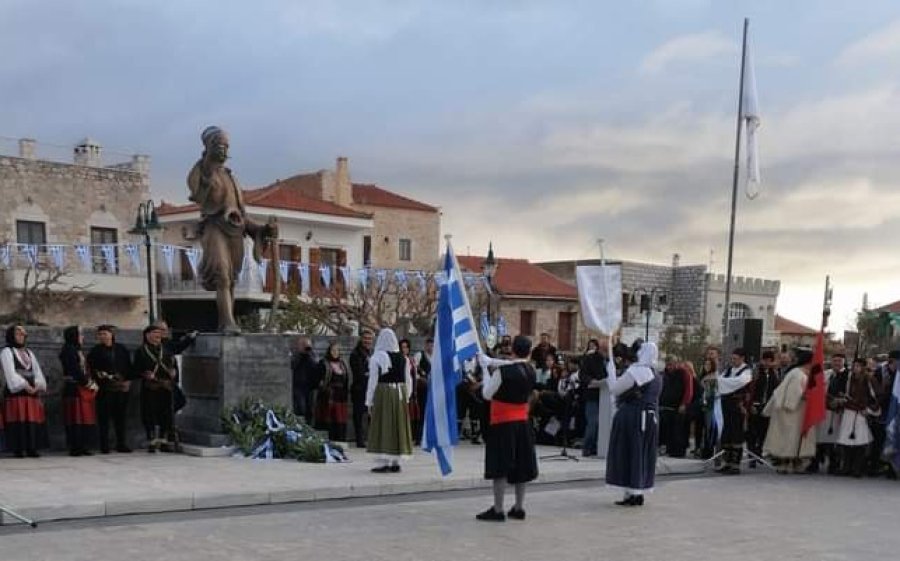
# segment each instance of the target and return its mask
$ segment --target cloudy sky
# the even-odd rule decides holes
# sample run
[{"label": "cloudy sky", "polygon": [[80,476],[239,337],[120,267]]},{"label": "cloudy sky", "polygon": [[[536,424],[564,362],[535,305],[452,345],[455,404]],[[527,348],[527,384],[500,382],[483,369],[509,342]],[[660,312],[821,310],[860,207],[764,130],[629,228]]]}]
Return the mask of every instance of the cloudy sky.
[{"label": "cloudy sky", "polygon": [[632,2],[497,0],[194,1],[189,2],[4,0],[0,7],[0,146],[8,150],[14,137],[38,138],[46,155],[87,135],[100,140],[110,157],[139,151],[152,155],[154,196],[184,201],[184,175],[199,153],[199,130],[215,122],[232,132],[233,167],[245,186],[259,186],[293,174],[332,166],[336,155],[349,156],[353,180],[380,184],[443,208],[443,225],[461,252],[483,253],[490,239],[499,254],[537,260],[596,257],[596,239],[604,237],[608,256],[666,263],[676,251],[685,263],[709,263],[720,273],[725,267],[742,17],[749,16],[762,118],[760,133],[763,193],[756,201],[740,200],[734,273],[782,280],[780,313],[815,326],[826,273],[836,285],[833,328],[844,329],[866,290],[878,305],[900,298],[895,232],[900,228],[900,73],[900,8],[895,1],[785,1],[639,0]]}]

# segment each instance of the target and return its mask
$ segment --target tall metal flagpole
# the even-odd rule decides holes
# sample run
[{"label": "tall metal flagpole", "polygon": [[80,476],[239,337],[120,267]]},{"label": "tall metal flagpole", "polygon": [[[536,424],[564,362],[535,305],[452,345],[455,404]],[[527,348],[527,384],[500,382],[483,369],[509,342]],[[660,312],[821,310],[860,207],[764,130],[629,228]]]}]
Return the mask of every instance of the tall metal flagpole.
[{"label": "tall metal flagpole", "polygon": [[729,338],[729,318],[731,294],[734,236],[735,228],[739,171],[740,145],[742,131],[744,82],[749,18],[744,19],[739,91],[739,98],[736,127],[736,137],[732,193],[729,238],[727,264],[725,299],[723,318],[723,346],[727,347]]}]

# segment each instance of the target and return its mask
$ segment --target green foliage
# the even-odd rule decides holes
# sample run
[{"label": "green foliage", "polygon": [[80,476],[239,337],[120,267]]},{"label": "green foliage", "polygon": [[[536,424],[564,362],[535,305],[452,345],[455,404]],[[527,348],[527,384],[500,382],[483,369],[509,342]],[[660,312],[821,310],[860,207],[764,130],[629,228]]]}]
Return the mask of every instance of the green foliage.
[{"label": "green foliage", "polygon": [[[222,429],[230,436],[233,443],[245,456],[249,456],[268,438],[272,439],[275,458],[289,458],[304,462],[325,463],[325,443],[331,448],[343,452],[341,448],[322,437],[302,419],[298,417],[287,407],[270,405],[258,400],[248,398],[238,406],[222,415]],[[266,425],[266,415],[269,410],[273,411],[278,420],[285,424],[285,429],[271,434]]]},{"label": "green foliage", "polygon": [[669,326],[664,333],[660,341],[660,349],[666,357],[672,357],[678,360],[691,362],[698,371],[702,367],[705,353],[709,344],[708,340],[710,332],[706,325],[702,325],[691,330],[681,326]]}]

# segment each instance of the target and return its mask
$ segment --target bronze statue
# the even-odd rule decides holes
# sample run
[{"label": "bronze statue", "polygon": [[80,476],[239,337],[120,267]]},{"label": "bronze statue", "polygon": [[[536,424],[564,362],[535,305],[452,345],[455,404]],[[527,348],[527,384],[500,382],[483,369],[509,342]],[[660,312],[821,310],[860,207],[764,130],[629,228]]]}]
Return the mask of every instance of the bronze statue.
[{"label": "bronze statue", "polygon": [[202,157],[192,168],[187,179],[190,194],[189,199],[200,206],[201,217],[198,229],[203,251],[199,272],[205,290],[216,292],[219,332],[237,334],[241,331],[235,321],[233,312],[235,283],[244,261],[244,236],[254,239],[253,255],[256,262],[260,261],[260,249],[265,242],[277,238],[277,227],[273,220],[264,225],[254,223],[246,214],[241,191],[230,169],[224,165],[228,158],[229,138],[225,131],[214,125],[203,130],[201,137],[204,147]]}]

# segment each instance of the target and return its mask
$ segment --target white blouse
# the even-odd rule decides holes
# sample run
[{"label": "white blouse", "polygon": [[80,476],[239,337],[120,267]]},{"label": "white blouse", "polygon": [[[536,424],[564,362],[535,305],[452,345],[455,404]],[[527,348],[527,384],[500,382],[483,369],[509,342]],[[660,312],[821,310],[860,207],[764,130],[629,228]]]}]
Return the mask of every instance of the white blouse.
[{"label": "white blouse", "polygon": [[[15,362],[13,356],[14,352],[21,354],[27,354],[31,361],[32,367],[31,371],[34,376],[34,385],[37,390],[46,391],[47,388],[46,381],[36,357],[30,350],[25,349],[24,352],[16,350],[10,347],[5,347],[0,352],[0,368],[2,368],[4,378],[7,387],[11,393],[17,393],[25,390],[28,384],[25,379],[15,370]],[[20,363],[25,361],[20,359]]]}]

